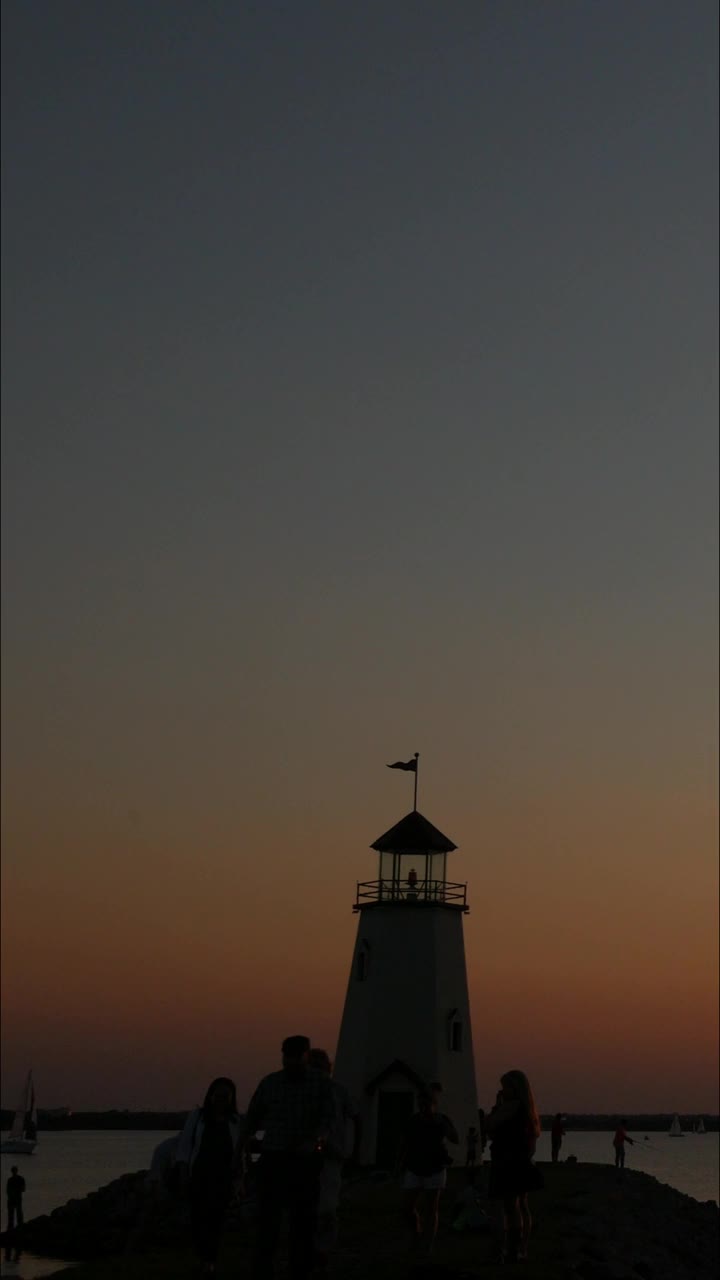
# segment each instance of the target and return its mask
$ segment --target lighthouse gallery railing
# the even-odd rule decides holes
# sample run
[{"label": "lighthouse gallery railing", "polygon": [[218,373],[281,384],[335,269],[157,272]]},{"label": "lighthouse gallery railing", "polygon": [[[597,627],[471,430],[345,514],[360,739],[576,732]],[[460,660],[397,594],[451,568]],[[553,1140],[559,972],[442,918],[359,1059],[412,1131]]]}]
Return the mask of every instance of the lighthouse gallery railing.
[{"label": "lighthouse gallery railing", "polygon": [[405,880],[395,880],[385,879],[358,883],[355,910],[374,902],[433,903],[443,903],[467,909],[467,884],[435,880],[420,880],[411,885]]}]

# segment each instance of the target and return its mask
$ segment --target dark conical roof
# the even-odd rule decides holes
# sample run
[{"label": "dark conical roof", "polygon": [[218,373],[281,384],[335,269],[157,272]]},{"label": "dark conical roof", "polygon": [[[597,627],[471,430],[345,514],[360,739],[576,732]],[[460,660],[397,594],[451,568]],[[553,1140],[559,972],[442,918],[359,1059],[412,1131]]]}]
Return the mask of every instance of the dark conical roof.
[{"label": "dark conical roof", "polygon": [[429,822],[422,814],[415,810],[409,813],[394,826],[378,838],[370,847],[379,852],[448,852],[458,848],[452,841]]}]

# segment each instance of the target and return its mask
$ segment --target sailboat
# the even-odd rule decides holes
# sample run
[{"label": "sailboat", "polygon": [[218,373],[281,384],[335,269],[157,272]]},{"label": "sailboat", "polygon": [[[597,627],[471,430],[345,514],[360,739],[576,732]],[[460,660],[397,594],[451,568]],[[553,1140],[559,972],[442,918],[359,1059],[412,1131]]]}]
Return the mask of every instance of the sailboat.
[{"label": "sailboat", "polygon": [[684,1136],[681,1126],[679,1116],[677,1113],[672,1122],[668,1135],[672,1137]]},{"label": "sailboat", "polygon": [[32,1154],[37,1144],[37,1121],[35,1097],[32,1071],[29,1071],[15,1113],[12,1126],[8,1137],[0,1142],[0,1152],[10,1154]]},{"label": "sailboat", "polygon": [[705,1134],[706,1132],[703,1119],[701,1116],[696,1123],[694,1129],[694,1134]]}]

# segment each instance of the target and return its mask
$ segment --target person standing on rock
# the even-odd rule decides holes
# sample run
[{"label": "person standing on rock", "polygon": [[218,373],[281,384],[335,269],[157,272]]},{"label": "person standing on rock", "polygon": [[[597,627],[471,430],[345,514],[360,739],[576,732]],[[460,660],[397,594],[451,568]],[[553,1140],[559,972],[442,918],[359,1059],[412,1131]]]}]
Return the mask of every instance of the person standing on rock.
[{"label": "person standing on rock", "polygon": [[22,1200],[26,1189],[25,1179],[19,1174],[17,1166],[13,1166],[6,1185],[8,1226],[8,1232],[14,1231],[16,1224],[18,1228],[22,1226],[24,1221]]},{"label": "person standing on rock", "polygon": [[191,1111],[178,1141],[175,1159],[181,1187],[188,1195],[191,1231],[195,1248],[204,1265],[204,1274],[210,1276],[215,1274],[220,1239],[232,1193],[233,1181],[242,1135],[242,1125],[237,1109],[235,1084],[232,1080],[222,1077],[214,1080],[209,1087],[202,1106]]},{"label": "person standing on rock", "polygon": [[630,1138],[625,1129],[626,1121],[622,1118],[613,1138],[613,1144],[615,1156],[615,1167],[620,1173],[624,1169],[625,1161],[625,1141],[634,1146],[634,1140]]},{"label": "person standing on rock", "polygon": [[563,1137],[565,1134],[565,1130],[563,1126],[563,1118],[561,1113],[556,1113],[551,1130],[551,1158],[553,1163],[558,1162]]},{"label": "person standing on rock", "polygon": [[501,1253],[501,1261],[526,1261],[532,1220],[527,1198],[528,1192],[544,1186],[542,1175],[533,1163],[537,1140],[542,1130],[530,1083],[523,1072],[513,1069],[501,1077],[501,1087],[495,1105],[487,1118],[487,1130],[491,1140],[491,1162],[488,1195],[503,1202],[503,1243]]}]

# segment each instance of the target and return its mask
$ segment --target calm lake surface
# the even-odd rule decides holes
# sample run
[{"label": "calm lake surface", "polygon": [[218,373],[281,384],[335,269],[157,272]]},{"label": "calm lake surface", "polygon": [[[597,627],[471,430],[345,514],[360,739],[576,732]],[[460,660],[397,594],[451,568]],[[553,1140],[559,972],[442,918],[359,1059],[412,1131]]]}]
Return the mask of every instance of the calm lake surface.
[{"label": "calm lake surface", "polygon": [[[1,1155],[0,1162],[3,1189],[12,1164],[16,1164],[28,1183],[25,1204],[26,1219],[44,1214],[74,1198],[81,1197],[125,1173],[148,1167],[154,1147],[170,1134],[166,1131],[66,1131],[41,1134],[36,1152],[30,1157]],[[637,1144],[627,1149],[626,1167],[639,1169],[701,1201],[718,1200],[720,1177],[720,1137],[716,1132],[673,1139],[662,1133],[649,1133],[646,1142],[643,1133],[631,1133]],[[613,1163],[612,1132],[570,1132],[564,1138],[561,1158],[574,1154],[580,1162]],[[37,1280],[57,1269],[60,1264],[25,1256],[17,1263],[1,1262],[0,1275],[25,1280]],[[537,1159],[543,1161],[550,1159],[550,1134],[543,1134],[538,1144]],[[4,1193],[2,1199],[2,1229],[6,1227],[6,1209]]]},{"label": "calm lake surface", "polygon": [[[720,1193],[720,1135],[716,1132],[699,1135],[688,1134],[681,1138],[669,1138],[665,1133],[649,1132],[646,1141],[644,1133],[629,1131],[635,1145],[626,1147],[626,1167],[640,1170],[700,1201],[718,1200]],[[613,1132],[579,1132],[567,1131],[560,1154],[562,1160],[574,1154],[579,1162],[614,1163]],[[543,1133],[538,1143],[537,1156],[538,1161],[550,1161],[550,1133]]]}]

